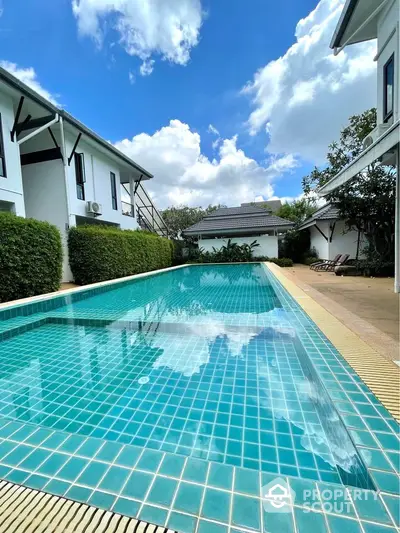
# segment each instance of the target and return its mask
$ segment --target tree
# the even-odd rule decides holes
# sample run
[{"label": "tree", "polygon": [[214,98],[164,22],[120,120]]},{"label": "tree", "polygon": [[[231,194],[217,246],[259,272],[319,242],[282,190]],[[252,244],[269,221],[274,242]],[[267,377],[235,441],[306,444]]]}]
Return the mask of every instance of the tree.
[{"label": "tree", "polygon": [[291,221],[296,223],[297,225],[303,222],[307,218],[313,214],[317,208],[315,199],[311,198],[302,198],[302,199],[294,201],[290,203],[287,202],[282,205],[276,213],[276,215],[280,217]]},{"label": "tree", "polygon": [[208,214],[223,206],[219,205],[214,206],[210,205],[205,209],[198,207],[191,207],[185,206],[171,207],[166,209],[161,212],[163,218],[170,231],[170,236],[174,239],[182,239],[182,231],[203,219]]},{"label": "tree", "polygon": [[[380,263],[389,263],[394,261],[395,207],[395,186],[396,176],[394,168],[375,161],[343,186],[327,195],[327,200],[336,205],[339,210],[339,216],[346,221],[347,230],[357,230],[365,235],[368,244],[365,251],[368,259]],[[348,125],[342,130],[339,140],[330,144],[327,156],[328,165],[323,169],[316,168],[308,175],[303,178],[303,189],[306,195],[325,184],[361,153],[363,149],[363,140],[376,127],[376,109],[370,109],[361,114],[350,117]]]}]

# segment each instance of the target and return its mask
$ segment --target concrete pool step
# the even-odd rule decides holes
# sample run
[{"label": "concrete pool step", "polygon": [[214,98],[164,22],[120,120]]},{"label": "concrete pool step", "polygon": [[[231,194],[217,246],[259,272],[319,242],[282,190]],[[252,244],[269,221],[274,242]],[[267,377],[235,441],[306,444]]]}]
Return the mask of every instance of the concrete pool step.
[{"label": "concrete pool step", "polygon": [[91,506],[12,483],[0,479],[0,533],[146,533],[176,533],[176,531]]}]

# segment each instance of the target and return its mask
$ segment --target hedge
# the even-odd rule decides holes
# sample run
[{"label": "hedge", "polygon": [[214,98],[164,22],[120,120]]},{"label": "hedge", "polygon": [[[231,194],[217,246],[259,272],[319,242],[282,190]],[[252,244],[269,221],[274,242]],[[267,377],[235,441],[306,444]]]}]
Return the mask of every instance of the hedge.
[{"label": "hedge", "polygon": [[138,230],[124,230],[102,226],[84,226],[70,228],[68,241],[70,266],[74,277],[75,283],[83,285],[118,278],[171,266],[173,259],[173,242],[146,231]]},{"label": "hedge", "polygon": [[17,299],[24,298],[55,291],[60,287],[62,268],[62,250],[61,237],[57,228],[51,224],[33,219],[27,219],[8,213],[0,213],[0,302],[4,302]]}]

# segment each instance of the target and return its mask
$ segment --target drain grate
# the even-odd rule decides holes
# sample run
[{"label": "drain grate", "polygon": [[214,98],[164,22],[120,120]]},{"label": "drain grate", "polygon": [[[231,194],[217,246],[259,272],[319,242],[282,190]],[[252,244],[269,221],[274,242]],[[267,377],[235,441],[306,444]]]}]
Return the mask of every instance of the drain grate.
[{"label": "drain grate", "polygon": [[0,533],[148,533],[176,533],[175,531],[159,526],[91,506],[12,483],[0,480]]}]

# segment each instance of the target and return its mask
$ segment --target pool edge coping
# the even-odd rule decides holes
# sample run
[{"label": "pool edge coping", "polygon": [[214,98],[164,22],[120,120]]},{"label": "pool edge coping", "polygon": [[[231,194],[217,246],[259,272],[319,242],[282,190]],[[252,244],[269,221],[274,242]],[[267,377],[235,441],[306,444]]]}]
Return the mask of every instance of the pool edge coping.
[{"label": "pool edge coping", "polygon": [[[344,324],[334,315],[303,290],[296,282],[288,278],[281,267],[269,262],[264,262],[265,267],[271,272],[318,327],[362,380],[396,420],[400,422],[400,395],[399,391],[400,375],[400,368],[393,362],[385,358]],[[379,373],[375,370],[379,363]]]}]

